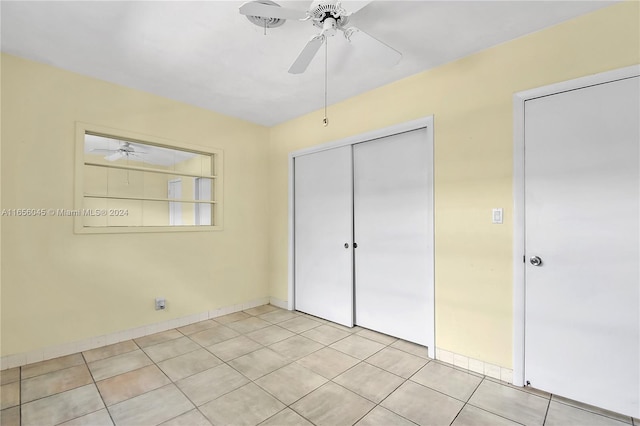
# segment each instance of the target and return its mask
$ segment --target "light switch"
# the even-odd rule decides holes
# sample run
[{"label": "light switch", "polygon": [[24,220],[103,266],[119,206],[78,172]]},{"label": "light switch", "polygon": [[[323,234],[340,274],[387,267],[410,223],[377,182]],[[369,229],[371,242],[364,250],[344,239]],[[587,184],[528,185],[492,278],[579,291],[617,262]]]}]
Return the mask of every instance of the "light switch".
[{"label": "light switch", "polygon": [[503,222],[503,209],[501,208],[496,208],[492,209],[492,223],[495,224],[502,224]]}]

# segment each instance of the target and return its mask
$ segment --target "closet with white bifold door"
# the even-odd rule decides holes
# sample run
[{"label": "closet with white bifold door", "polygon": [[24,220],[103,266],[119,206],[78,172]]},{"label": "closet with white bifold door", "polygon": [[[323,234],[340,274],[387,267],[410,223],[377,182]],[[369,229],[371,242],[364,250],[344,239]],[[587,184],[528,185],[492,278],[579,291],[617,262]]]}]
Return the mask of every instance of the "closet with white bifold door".
[{"label": "closet with white bifold door", "polygon": [[292,249],[290,253],[290,308],[350,327],[356,325],[426,346],[434,353],[433,137],[433,117],[422,119],[290,154],[290,225]]}]

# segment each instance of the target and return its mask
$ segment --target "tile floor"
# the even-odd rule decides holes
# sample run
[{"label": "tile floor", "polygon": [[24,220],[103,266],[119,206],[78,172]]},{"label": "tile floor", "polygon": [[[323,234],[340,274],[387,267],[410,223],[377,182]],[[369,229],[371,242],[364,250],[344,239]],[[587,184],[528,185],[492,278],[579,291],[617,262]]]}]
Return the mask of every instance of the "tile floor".
[{"label": "tile floor", "polygon": [[640,425],[639,421],[530,389],[518,388],[429,359],[426,348],[358,327],[350,329],[311,316],[266,305],[211,320],[121,343],[1,372],[1,425],[21,425],[184,425],[372,425],[572,425]]}]

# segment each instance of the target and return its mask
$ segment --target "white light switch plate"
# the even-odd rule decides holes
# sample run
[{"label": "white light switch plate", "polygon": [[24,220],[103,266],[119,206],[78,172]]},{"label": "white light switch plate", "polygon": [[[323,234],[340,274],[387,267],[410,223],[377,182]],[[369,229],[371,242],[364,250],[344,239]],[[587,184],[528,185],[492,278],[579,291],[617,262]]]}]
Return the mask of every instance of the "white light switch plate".
[{"label": "white light switch plate", "polygon": [[496,208],[492,209],[492,223],[495,224],[502,224],[503,222],[503,209],[501,208]]}]

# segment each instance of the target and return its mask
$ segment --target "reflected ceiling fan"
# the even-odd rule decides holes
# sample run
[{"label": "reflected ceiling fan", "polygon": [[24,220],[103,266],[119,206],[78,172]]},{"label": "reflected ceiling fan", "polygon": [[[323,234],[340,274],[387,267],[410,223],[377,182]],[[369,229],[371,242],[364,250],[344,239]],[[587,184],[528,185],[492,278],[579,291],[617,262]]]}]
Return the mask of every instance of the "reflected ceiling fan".
[{"label": "reflected ceiling fan", "polygon": [[120,141],[120,145],[118,149],[93,149],[89,152],[100,153],[105,153],[107,154],[104,158],[109,161],[115,161],[121,158],[139,157],[141,159],[140,154],[146,154],[146,152],[140,150],[140,147],[130,142],[124,141]]},{"label": "reflected ceiling fan", "polygon": [[337,31],[341,31],[346,39],[355,46],[364,50],[379,62],[385,65],[392,66],[400,61],[402,54],[388,45],[356,27],[347,25],[357,12],[371,2],[367,1],[313,1],[307,11],[285,8],[269,0],[259,0],[246,3],[241,6],[239,11],[255,24],[268,29],[282,25],[286,19],[292,19],[309,22],[320,29],[319,33],[313,36],[307,43],[297,58],[290,67],[289,73],[296,74],[303,74],[320,48],[327,39],[336,35]]}]

